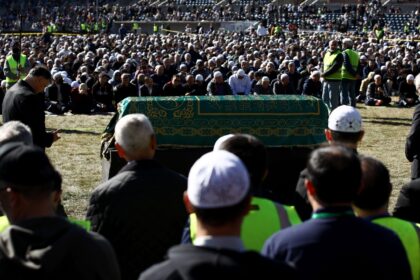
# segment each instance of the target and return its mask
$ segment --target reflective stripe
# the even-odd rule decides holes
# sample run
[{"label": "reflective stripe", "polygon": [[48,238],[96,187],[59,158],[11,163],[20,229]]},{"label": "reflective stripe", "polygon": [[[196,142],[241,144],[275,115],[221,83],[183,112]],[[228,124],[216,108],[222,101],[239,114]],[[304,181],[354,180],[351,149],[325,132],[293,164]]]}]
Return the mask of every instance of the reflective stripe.
[{"label": "reflective stripe", "polygon": [[[244,219],[241,231],[241,237],[247,250],[254,250],[260,252],[266,240],[274,233],[288,226],[300,223],[300,219],[293,207],[283,206],[282,209],[278,209],[277,204],[267,199],[255,197],[253,197],[251,203],[252,208],[248,215]],[[197,222],[196,214],[190,214],[190,236],[192,241],[196,238]],[[283,216],[278,212],[283,211]]]},{"label": "reflective stripe", "polygon": [[[14,59],[12,55],[8,55],[10,56],[7,56],[6,60],[9,66],[10,70],[13,74],[17,75],[18,64],[17,63]],[[20,57],[20,64],[24,69],[26,62],[26,55],[21,54]],[[6,77],[6,80],[7,84],[12,84],[17,82],[17,80]],[[20,75],[20,79],[23,79],[27,76],[24,73]]]},{"label": "reflective stripe", "polygon": [[411,268],[412,275],[414,280],[420,280],[420,243],[418,233],[417,234],[418,229],[413,223],[400,219],[393,217],[382,217],[371,220],[375,223],[385,227],[395,232],[399,237],[406,251]]},{"label": "reflective stripe", "polygon": [[[353,70],[357,72],[358,67],[359,63],[359,54],[356,52],[350,49],[346,49],[343,53],[347,54],[348,57],[350,61],[351,67],[352,65]],[[356,77],[352,75],[347,71],[345,66],[344,63],[341,69],[342,79],[356,80]]]},{"label": "reflective stripe", "polygon": [[10,226],[9,222],[6,216],[1,216],[0,219],[0,233],[1,233],[5,230]]},{"label": "reflective stripe", "polygon": [[[327,72],[332,66],[337,56],[337,55],[341,53],[340,51],[336,51],[333,53],[332,53],[329,51],[325,54],[323,62],[324,63],[323,72]],[[338,70],[325,78],[331,80],[341,80],[341,69]]]}]

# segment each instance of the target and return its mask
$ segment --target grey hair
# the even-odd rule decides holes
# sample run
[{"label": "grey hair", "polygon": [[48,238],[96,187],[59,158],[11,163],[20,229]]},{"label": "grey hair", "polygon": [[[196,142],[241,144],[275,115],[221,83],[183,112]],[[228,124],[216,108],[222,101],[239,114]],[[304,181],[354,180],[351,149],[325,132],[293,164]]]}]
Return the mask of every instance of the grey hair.
[{"label": "grey hair", "polygon": [[146,149],[149,145],[151,140],[151,136],[155,134],[151,123],[147,116],[143,114],[135,113],[137,114],[130,114],[121,118],[117,123],[115,129],[115,139],[118,144],[123,148],[126,154],[130,156],[135,154],[142,150]]},{"label": "grey hair", "polygon": [[26,125],[19,121],[10,121],[3,124],[0,128],[0,145],[11,142],[21,142],[24,144],[29,145],[33,144],[33,139],[31,129]]},{"label": "grey hair", "polygon": [[347,47],[351,47],[349,48],[353,47],[353,42],[350,38],[346,38],[344,39],[343,40],[343,45]]}]

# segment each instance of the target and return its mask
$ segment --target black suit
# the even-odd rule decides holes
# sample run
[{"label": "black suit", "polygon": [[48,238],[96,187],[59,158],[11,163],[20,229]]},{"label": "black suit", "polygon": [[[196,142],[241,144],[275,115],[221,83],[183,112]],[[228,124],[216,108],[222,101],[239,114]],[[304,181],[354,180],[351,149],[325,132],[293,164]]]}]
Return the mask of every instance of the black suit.
[{"label": "black suit", "polygon": [[140,87],[140,96],[161,96],[163,95],[163,91],[159,86],[154,84],[152,87],[152,92],[150,92],[149,88],[147,86],[143,85]]},{"label": "black suit", "polygon": [[53,144],[53,133],[46,133],[44,106],[44,94],[42,93],[37,94],[27,82],[20,80],[6,92],[2,107],[3,116],[3,123],[14,120],[20,121],[29,126],[32,132],[34,144],[42,148],[49,147]]},{"label": "black suit", "polygon": [[411,170],[411,179],[415,179],[420,177],[420,167],[419,163],[420,151],[420,106],[416,106],[414,111],[412,124],[411,129],[407,137],[406,141],[405,150],[406,158],[412,163]]},{"label": "black suit", "polygon": [[183,204],[183,193],[188,185],[185,177],[164,167],[154,160],[131,161],[114,177],[97,187],[92,194],[86,218],[92,222],[92,230],[98,232],[110,241],[116,253],[121,269],[122,279],[136,279],[143,270],[154,264],[163,260],[168,248],[180,242],[183,228],[187,218],[187,214]]}]

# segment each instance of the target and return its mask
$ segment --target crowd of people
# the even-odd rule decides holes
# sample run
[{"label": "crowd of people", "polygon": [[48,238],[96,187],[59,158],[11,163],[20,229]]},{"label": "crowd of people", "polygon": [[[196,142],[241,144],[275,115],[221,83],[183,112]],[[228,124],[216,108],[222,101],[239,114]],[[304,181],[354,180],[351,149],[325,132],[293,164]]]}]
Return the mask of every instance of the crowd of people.
[{"label": "crowd of people", "polygon": [[[0,207],[4,215],[0,219],[0,279],[7,279],[232,279],[420,279],[419,197],[420,181],[418,142],[420,106],[416,106],[412,128],[406,142],[406,157],[413,162],[412,182],[403,188],[392,216],[388,208],[392,188],[389,171],[379,160],[358,154],[357,148],[364,135],[363,121],[355,102],[363,102],[368,106],[413,106],[420,102],[420,36],[411,31],[405,34],[385,30],[381,18],[380,2],[372,1],[367,5],[343,7],[343,14],[356,15],[356,26],[360,20],[373,29],[354,32],[287,31],[262,21],[247,33],[210,30],[159,33],[129,32],[57,36],[47,30],[42,37],[0,35],[0,71],[3,124],[0,128]],[[97,186],[90,197],[85,221],[67,218],[61,203],[62,179],[44,151],[60,139],[59,131],[46,132],[45,114],[90,114],[116,111],[120,101],[127,97],[165,96],[288,95],[311,95],[324,101],[330,112],[325,132],[325,145],[312,150],[297,182],[292,206],[281,204],[261,190],[267,176],[269,156],[265,146],[255,135],[231,134],[222,136],[214,145],[213,151],[203,155],[194,163],[187,178],[155,160],[158,137],[149,118],[138,112],[119,118],[115,126],[114,141],[118,156],[128,162],[115,176]],[[36,10],[30,16],[58,23],[64,16],[77,25],[78,5],[71,6],[65,14],[66,1],[61,1],[62,6]],[[99,12],[111,13],[114,21],[121,15],[134,18],[146,8],[147,1],[139,1],[136,7],[104,4]],[[290,5],[275,12],[268,3],[257,12],[271,16],[300,17],[302,13],[318,14],[318,10]],[[96,12],[92,6],[78,16],[94,18]],[[251,5],[245,5],[240,13],[257,13]],[[150,11],[155,17],[160,10]],[[169,8],[177,2],[168,1]],[[29,0],[30,5],[41,5]],[[219,11],[228,16],[228,10]]]}]

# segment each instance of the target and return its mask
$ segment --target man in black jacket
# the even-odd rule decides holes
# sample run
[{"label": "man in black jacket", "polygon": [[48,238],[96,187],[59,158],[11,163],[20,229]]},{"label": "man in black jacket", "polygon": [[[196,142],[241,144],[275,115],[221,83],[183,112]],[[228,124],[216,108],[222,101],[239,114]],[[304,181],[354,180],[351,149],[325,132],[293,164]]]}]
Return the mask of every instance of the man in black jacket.
[{"label": "man in black jacket", "polygon": [[[411,129],[407,137],[406,141],[405,150],[406,158],[412,163],[411,170],[411,176],[412,180],[420,178],[420,166],[419,162],[420,158],[420,117],[420,106],[416,106],[414,111]],[[417,75],[415,82],[416,88],[418,93],[420,93],[420,75]]]},{"label": "man in black jacket", "polygon": [[13,120],[17,120],[22,122],[30,127],[33,135],[34,144],[44,149],[51,146],[53,142],[57,141],[59,139],[58,130],[51,132],[46,132],[45,124],[44,101],[44,90],[51,80],[51,74],[48,69],[41,66],[37,66],[31,70],[25,79],[19,81],[7,91],[2,107],[3,115],[3,123]]},{"label": "man in black jacket", "polygon": [[48,158],[42,150],[36,147],[17,142],[11,142],[1,145],[0,150],[0,203],[11,225],[0,236],[0,278],[21,280],[26,279],[79,279],[116,280],[120,279],[119,271],[115,255],[110,244],[100,235],[93,233],[88,233],[80,227],[72,224],[62,217],[56,216],[55,209],[60,197],[61,177],[51,164]]},{"label": "man in black jacket", "polygon": [[153,264],[162,261],[167,250],[172,246],[180,242],[182,232],[187,216],[182,200],[182,196],[187,184],[186,177],[164,167],[154,160],[157,143],[153,128],[148,118],[142,114],[131,114],[119,119],[115,129],[116,148],[120,156],[129,162],[115,177],[97,187],[92,194],[86,218],[92,222],[92,230],[101,234],[109,240],[115,249],[121,270],[122,279],[136,279],[141,272]]},{"label": "man in black jacket", "polygon": [[258,254],[250,251],[246,252],[240,236],[243,219],[249,213],[251,206],[250,179],[246,168],[240,159],[235,155],[226,151],[213,151],[202,156],[191,168],[188,179],[188,189],[184,197],[184,203],[189,212],[195,214],[196,219],[192,219],[191,223],[195,222],[196,236],[192,245],[181,245],[171,248],[168,260],[153,267],[146,271],[140,276],[140,280],[187,279],[282,279],[296,279],[295,270],[283,263],[277,263]]}]

